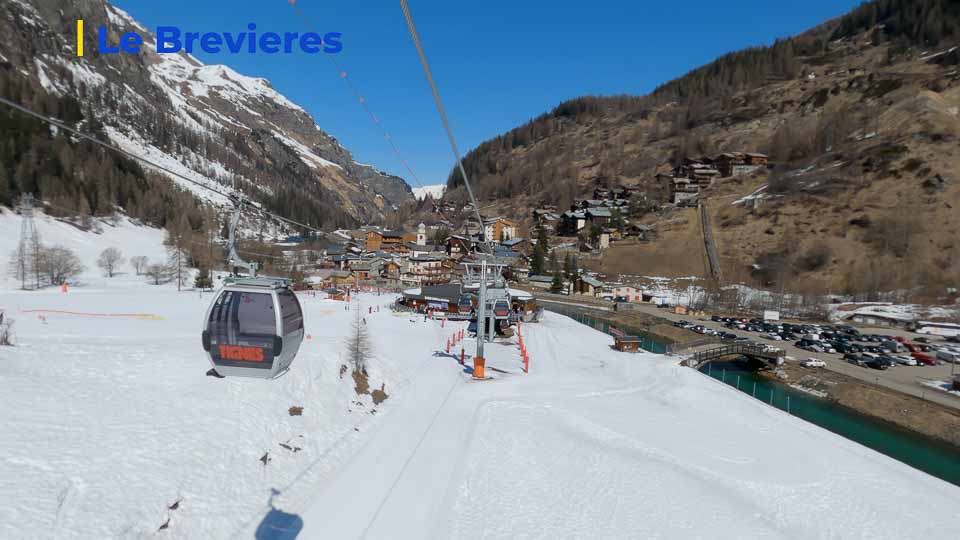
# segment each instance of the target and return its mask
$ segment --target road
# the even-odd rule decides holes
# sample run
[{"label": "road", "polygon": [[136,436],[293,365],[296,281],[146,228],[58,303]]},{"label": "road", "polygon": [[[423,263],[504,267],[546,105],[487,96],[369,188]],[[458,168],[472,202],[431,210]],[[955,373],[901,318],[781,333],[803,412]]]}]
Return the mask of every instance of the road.
[{"label": "road", "polygon": [[[933,366],[899,366],[884,371],[880,371],[862,367],[844,361],[841,354],[814,353],[800,349],[787,342],[764,340],[758,333],[726,329],[723,324],[704,319],[676,314],[649,304],[639,304],[634,312],[646,313],[671,321],[688,320],[709,328],[726,331],[741,336],[745,336],[758,343],[766,343],[785,349],[787,355],[799,361],[809,357],[816,357],[825,361],[829,370],[849,376],[862,381],[880,385],[910,395],[960,410],[960,398],[947,393],[938,391],[922,384],[924,379],[941,380],[949,380],[953,371],[960,372],[960,366],[948,364]],[[858,328],[864,333],[900,336],[913,339],[921,335],[896,329],[878,328]],[[577,306],[592,309],[600,309],[604,305],[591,298],[583,298],[586,302],[578,302],[581,298],[574,294],[561,301],[572,307]],[[548,295],[551,301],[559,295]]]}]

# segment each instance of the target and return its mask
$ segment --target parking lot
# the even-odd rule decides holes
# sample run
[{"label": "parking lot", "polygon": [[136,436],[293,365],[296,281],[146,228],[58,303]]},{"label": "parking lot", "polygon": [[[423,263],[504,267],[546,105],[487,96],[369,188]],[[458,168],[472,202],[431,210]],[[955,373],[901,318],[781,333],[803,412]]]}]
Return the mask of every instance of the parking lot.
[{"label": "parking lot", "polygon": [[[958,409],[960,409],[960,398],[923,385],[923,380],[951,380],[951,373],[960,373],[960,365],[946,363],[933,366],[920,365],[914,366],[899,365],[885,370],[876,370],[850,363],[843,359],[843,354],[835,353],[813,352],[801,349],[795,346],[793,341],[773,341],[761,338],[761,333],[726,328],[723,322],[677,315],[668,311],[651,306],[642,306],[641,310],[675,322],[685,320],[697,325],[747,338],[754,343],[763,343],[784,349],[788,357],[798,362],[813,356],[824,361],[827,369],[867,382],[881,385],[901,392]],[[901,337],[911,341],[919,337],[926,337],[936,344],[940,339],[895,329],[858,327],[860,334],[876,334],[893,337]]]}]

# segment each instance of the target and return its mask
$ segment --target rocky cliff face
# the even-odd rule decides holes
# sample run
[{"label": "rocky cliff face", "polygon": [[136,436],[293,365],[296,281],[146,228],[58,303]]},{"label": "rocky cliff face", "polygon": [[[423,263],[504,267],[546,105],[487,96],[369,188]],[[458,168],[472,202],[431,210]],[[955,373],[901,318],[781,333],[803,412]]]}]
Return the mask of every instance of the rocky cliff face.
[{"label": "rocky cliff face", "polygon": [[[135,30],[148,41],[154,35],[123,11],[102,0],[3,0],[0,16],[0,60],[15,76],[28,78],[52,95],[75,97],[83,108],[84,122],[96,122],[114,143],[182,172],[219,185],[219,189],[238,191],[284,215],[326,226],[383,220],[386,211],[414,197],[403,179],[355,162],[347,149],[319,127],[308,113],[275,90],[266,79],[245,76],[224,65],[206,65],[187,53],[156,54],[154,42],[144,43],[139,54],[98,54],[95,29],[106,24],[113,44],[126,32]],[[75,20],[84,18],[86,31],[84,58],[75,56]],[[183,183],[199,197],[217,202],[217,198],[191,184]]]}]

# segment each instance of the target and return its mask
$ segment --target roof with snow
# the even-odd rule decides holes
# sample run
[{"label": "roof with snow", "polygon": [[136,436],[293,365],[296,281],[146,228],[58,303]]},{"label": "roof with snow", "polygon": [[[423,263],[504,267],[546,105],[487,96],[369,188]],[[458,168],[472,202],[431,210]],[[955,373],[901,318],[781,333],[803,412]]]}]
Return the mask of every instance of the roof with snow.
[{"label": "roof with snow", "polygon": [[581,280],[589,285],[593,287],[602,287],[603,283],[597,279],[589,276],[581,276]]}]

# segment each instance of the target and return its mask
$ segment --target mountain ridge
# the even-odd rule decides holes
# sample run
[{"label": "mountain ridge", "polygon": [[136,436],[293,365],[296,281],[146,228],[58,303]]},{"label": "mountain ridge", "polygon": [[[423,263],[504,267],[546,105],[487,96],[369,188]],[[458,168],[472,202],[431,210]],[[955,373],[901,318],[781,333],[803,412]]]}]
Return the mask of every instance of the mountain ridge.
[{"label": "mountain ridge", "polygon": [[[106,24],[112,41],[126,30],[139,30],[150,41],[144,27],[125,11],[102,0],[81,0],[62,5],[44,0],[4,0],[7,15],[0,18],[0,31],[5,31],[10,49],[2,52],[7,78],[25,79],[17,82],[29,92],[44,92],[54,97],[78,99],[80,123],[93,114],[111,141],[129,150],[147,154],[186,171],[193,170],[228,191],[237,191],[278,213],[319,226],[331,227],[381,221],[397,206],[414,198],[404,179],[387,174],[371,166],[358,164],[338,140],[323,131],[305,110],[275,90],[267,79],[244,76],[226,65],[206,65],[187,53],[157,54],[145,45],[138,55],[99,55],[90,35],[83,59],[73,58],[72,46],[64,36],[73,36],[70,24],[82,17],[91,28]],[[219,201],[185,182],[179,186],[205,201]]]},{"label": "mountain ridge", "polygon": [[[631,221],[657,227],[660,240],[636,245],[621,243],[587,266],[609,274],[706,275],[697,216],[692,211],[663,204],[669,191],[660,179],[686,158],[741,151],[770,153],[775,165],[746,176],[721,180],[700,196],[710,208],[725,277],[756,286],[777,286],[779,280],[825,292],[910,289],[920,286],[940,291],[960,281],[960,242],[954,208],[960,201],[956,179],[960,174],[960,76],[957,72],[960,6],[941,0],[878,0],[773,45],[730,53],[660,86],[647,96],[586,96],[563,102],[552,110],[469,151],[463,162],[480,203],[490,215],[505,215],[520,221],[532,236],[534,207],[553,204],[562,211],[577,199],[590,199],[595,188],[632,187],[647,196],[646,203],[635,205]],[[457,169],[452,169],[443,206],[453,209],[467,199]],[[786,260],[819,260],[808,268],[798,264],[776,281],[756,267],[769,268]],[[730,205],[759,191],[758,203]],[[889,242],[890,235],[909,237],[905,242]],[[808,256],[829,251],[825,258]]]}]

